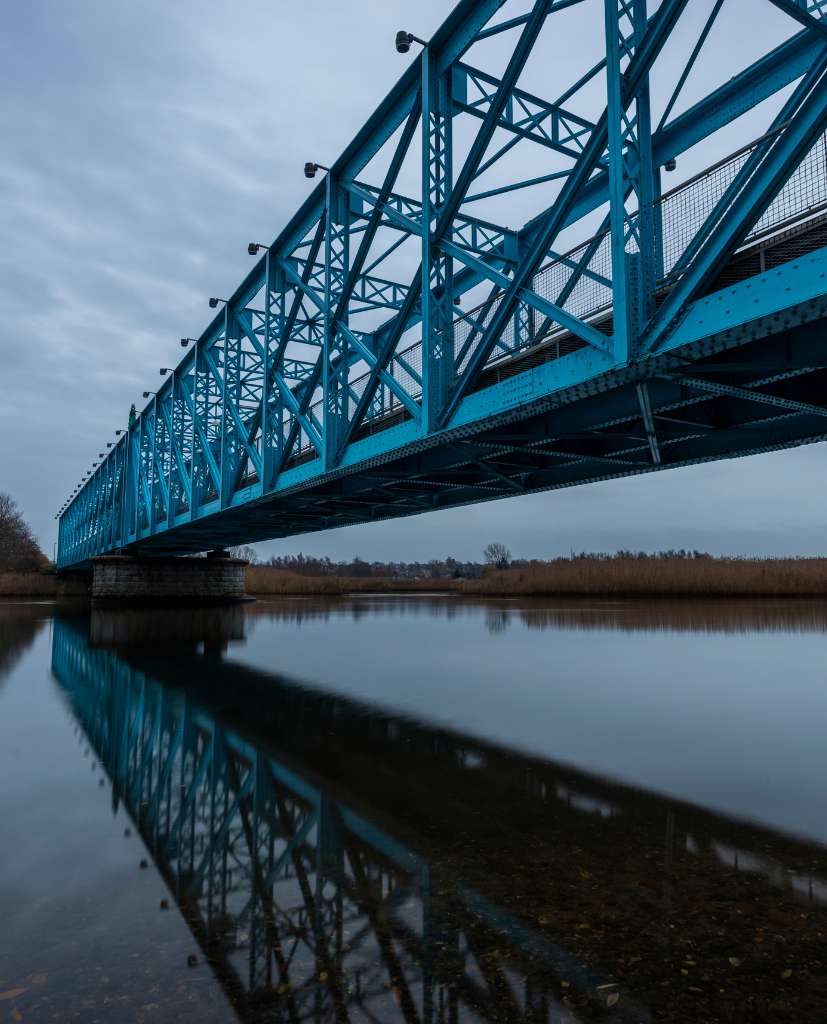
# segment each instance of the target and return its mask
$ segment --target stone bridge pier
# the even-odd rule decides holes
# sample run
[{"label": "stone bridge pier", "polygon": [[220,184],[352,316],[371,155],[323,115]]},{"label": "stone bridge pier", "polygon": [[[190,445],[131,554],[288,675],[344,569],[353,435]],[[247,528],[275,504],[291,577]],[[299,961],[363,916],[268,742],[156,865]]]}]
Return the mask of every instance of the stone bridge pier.
[{"label": "stone bridge pier", "polygon": [[245,592],[247,560],[232,557],[225,550],[211,551],[206,557],[140,557],[130,554],[105,555],[92,559],[92,584],[91,595],[93,600],[146,602],[159,601],[185,601],[197,603],[236,601],[248,599]]}]

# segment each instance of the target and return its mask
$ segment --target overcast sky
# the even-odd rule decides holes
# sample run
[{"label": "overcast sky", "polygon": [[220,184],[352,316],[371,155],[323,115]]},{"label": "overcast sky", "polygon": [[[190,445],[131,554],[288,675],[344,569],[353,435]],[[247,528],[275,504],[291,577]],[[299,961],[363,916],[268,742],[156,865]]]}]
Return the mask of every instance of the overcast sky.
[{"label": "overcast sky", "polygon": [[[56,534],[53,513],[126,416],[130,403],[158,382],[157,368],[179,359],[178,337],[199,334],[210,318],[207,297],[231,292],[250,265],[246,242],[273,239],[311,187],[300,171],[305,160],[333,160],[410,60],[395,53],[392,36],[399,27],[429,36],[452,7],[446,0],[322,0],[301,4],[279,0],[115,0],[20,0],[5,4],[0,47],[0,356],[0,488],[14,495],[49,555]],[[263,553],[298,551],[369,558],[479,557],[485,543],[496,538],[524,557],[588,549],[698,547],[717,552],[810,553],[824,550],[825,447],[815,446],[786,453],[673,471],[261,545]],[[764,45],[784,18],[762,0],[729,0],[713,55],[723,79],[738,71],[732,55]],[[688,25],[699,25],[712,0],[695,0]],[[689,85],[688,98],[704,89],[703,74]]]}]

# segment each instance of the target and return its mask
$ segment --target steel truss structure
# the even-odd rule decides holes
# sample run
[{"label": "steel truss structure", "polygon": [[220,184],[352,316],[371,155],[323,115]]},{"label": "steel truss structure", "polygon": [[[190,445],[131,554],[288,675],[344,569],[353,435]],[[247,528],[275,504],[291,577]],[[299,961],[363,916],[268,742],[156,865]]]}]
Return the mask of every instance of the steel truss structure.
[{"label": "steel truss structure", "polygon": [[[325,790],[289,758],[268,752],[221,723],[180,691],[171,690],[112,651],[88,646],[82,634],[65,620],[54,623],[52,667],[88,743],[110,778],[116,807],[122,800],[201,948],[244,1021],[380,1022],[399,1018],[411,1024],[446,1024],[460,1020],[536,1022],[561,1019],[560,983],[596,993],[611,982],[465,885],[457,887],[423,856]],[[316,708],[297,687],[288,687],[281,715],[299,728],[311,721]],[[471,752],[457,748],[458,765]],[[340,711],[355,713],[343,700]]]},{"label": "steel truss structure", "polygon": [[[117,548],[150,553],[186,553],[822,440],[825,351],[820,335],[826,307],[827,232],[818,212],[827,209],[827,4],[822,0],[760,0],[756,8],[783,11],[796,33],[737,73],[721,68],[724,81],[678,115],[672,111],[707,44],[724,0],[716,0],[686,60],[669,57],[697,0],[541,0],[509,17],[503,0],[462,0],[407,71],[125,433],[60,513],[58,564],[63,569]],[[541,61],[551,79],[558,23],[576,16],[594,18],[603,37],[603,55],[574,82],[554,83],[555,99],[542,98],[519,83]],[[666,193],[660,170],[765,101],[773,108],[758,140]],[[539,211],[516,231],[483,214],[506,197],[538,196]],[[655,110],[650,81],[658,75],[660,106]]]},{"label": "steel truss structure", "polygon": [[[402,1019],[408,1024],[457,1024],[466,1021],[562,1024],[575,1019],[566,997],[577,996],[576,1020],[605,1020],[609,995],[617,1021],[648,1021],[654,1017],[626,985],[634,930],[675,929],[677,892],[692,874],[686,897],[693,915],[698,883],[732,888],[731,870],[765,877],[761,900],[782,907],[791,890],[806,900],[812,928],[827,918],[827,858],[818,846],[468,736],[421,722],[221,659],[213,648],[221,623],[201,622],[203,641],[181,645],[182,619],[156,616],[138,643],[105,621],[88,633],[82,620],[57,618],[53,627],[52,668],[77,721],[79,736],[110,779],[114,809],[123,804],[207,959],[243,1021],[376,1022]],[[571,932],[585,919],[600,935],[623,898],[622,944],[607,936],[599,970],[570,952]],[[512,851],[535,899],[550,911],[546,926],[537,927],[531,898],[480,860],[489,841],[499,857]],[[640,884],[652,882],[653,864],[684,861],[661,908],[642,897]],[[589,865],[609,891],[595,899],[596,878],[583,870],[585,851],[571,855],[572,838],[601,828],[601,858]],[[638,864],[639,885],[619,889],[615,862],[621,850]],[[542,877],[534,877],[527,858],[538,841],[544,847]],[[166,634],[170,651],[147,653],[149,637],[157,648]],[[791,931],[785,938],[792,951],[801,937]],[[191,679],[186,694],[168,684]],[[445,855],[460,840],[461,857]],[[226,693],[233,691],[233,712],[227,710]],[[481,847],[467,841],[482,832]],[[215,700],[222,712],[205,710]]]}]

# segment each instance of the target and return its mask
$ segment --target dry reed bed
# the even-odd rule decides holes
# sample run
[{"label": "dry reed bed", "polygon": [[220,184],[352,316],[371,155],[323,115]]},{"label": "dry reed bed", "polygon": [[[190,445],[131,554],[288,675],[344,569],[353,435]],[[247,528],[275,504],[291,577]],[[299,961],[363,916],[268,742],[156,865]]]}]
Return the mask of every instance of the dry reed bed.
[{"label": "dry reed bed", "polygon": [[58,595],[58,584],[57,577],[53,575],[47,575],[34,571],[30,572],[22,571],[0,571],[0,597],[53,597]]},{"label": "dry reed bed", "polygon": [[[252,565],[247,570],[247,591],[253,595],[309,595],[332,596],[356,593],[432,592],[447,591],[466,595],[500,597],[510,596],[667,597],[827,597],[827,558],[771,559],[689,558],[641,558],[620,556],[612,558],[585,558],[561,559],[520,568],[488,572],[478,580],[419,580],[361,577],[305,576],[266,566]],[[51,597],[84,593],[85,585],[78,579],[61,579],[48,573],[0,571],[0,597]]]},{"label": "dry reed bed", "polygon": [[58,576],[52,573],[42,573],[38,571],[0,571],[0,598],[8,597],[12,598],[35,597],[51,598],[62,597],[79,597],[88,596],[89,586],[87,578],[79,574],[64,576]]},{"label": "dry reed bed", "polygon": [[353,593],[430,592],[437,590],[457,589],[455,580],[415,580],[361,577],[305,576],[262,565],[250,565],[247,570],[247,592],[252,595],[341,595]]},{"label": "dry reed bed", "polygon": [[461,593],[497,596],[550,596],[554,595],[611,596],[712,596],[812,597],[827,596],[827,558],[775,559],[681,558],[631,558],[617,557],[606,559],[561,559],[550,563],[490,573],[479,580],[465,581],[460,586]]}]

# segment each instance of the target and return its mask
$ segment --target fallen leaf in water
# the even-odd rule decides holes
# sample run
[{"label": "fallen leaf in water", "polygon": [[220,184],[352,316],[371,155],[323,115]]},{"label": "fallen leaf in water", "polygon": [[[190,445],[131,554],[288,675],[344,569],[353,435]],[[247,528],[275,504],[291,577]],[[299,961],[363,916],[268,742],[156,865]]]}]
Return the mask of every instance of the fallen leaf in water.
[{"label": "fallen leaf in water", "polygon": [[781,972],[781,977],[786,980],[790,978],[792,974],[792,970],[790,969],[785,969],[785,970]]},{"label": "fallen leaf in water", "polygon": [[729,957],[729,962],[733,967],[738,967],[742,964],[742,960],[736,957]]},{"label": "fallen leaf in water", "polygon": [[16,998],[24,993],[28,990],[26,987],[17,987],[19,988],[10,989],[0,993],[0,1000],[7,1000]]},{"label": "fallen leaf in water", "polygon": [[615,992],[608,995],[606,1000],[606,1004],[607,1008],[613,1007],[619,1000],[619,994]]}]

